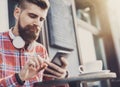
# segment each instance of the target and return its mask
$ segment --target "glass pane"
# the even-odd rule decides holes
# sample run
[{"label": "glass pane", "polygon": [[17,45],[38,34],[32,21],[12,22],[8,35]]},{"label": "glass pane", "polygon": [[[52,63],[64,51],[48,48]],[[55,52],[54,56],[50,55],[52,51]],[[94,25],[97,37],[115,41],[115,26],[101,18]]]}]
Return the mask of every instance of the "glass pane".
[{"label": "glass pane", "polygon": [[7,0],[3,0],[0,4],[0,32],[7,31],[9,29],[8,26],[8,11]]}]

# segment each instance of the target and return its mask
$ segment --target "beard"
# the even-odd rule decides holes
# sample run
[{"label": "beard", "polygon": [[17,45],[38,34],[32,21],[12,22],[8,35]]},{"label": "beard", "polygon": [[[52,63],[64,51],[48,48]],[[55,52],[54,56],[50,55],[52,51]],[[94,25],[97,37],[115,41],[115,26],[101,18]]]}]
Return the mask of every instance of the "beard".
[{"label": "beard", "polygon": [[39,29],[38,29],[37,25],[27,25],[24,27],[21,26],[20,21],[18,23],[18,31],[20,36],[22,37],[26,44],[32,43],[33,41],[37,40],[39,34],[37,33],[39,33]]}]

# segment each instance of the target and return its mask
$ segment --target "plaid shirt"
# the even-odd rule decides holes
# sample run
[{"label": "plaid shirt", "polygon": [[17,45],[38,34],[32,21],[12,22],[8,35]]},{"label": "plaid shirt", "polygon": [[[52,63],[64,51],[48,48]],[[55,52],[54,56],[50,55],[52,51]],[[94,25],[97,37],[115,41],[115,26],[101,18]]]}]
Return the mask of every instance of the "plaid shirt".
[{"label": "plaid shirt", "polygon": [[[17,81],[15,77],[15,73],[19,73],[21,68],[23,67],[27,59],[28,59],[27,54],[30,53],[31,55],[31,53],[35,54],[33,53],[37,54],[36,53],[40,55],[43,58],[48,58],[46,49],[39,43],[35,42],[35,44],[33,48],[29,50],[25,50],[24,48],[20,49],[17,49],[13,46],[12,41],[9,35],[9,32],[3,32],[5,33],[0,33],[0,87],[33,87],[33,83],[40,81],[44,80],[43,79],[43,71],[40,71],[39,74],[38,74],[33,78],[29,79],[31,80],[25,81],[25,82],[23,86],[20,86]],[[61,87],[68,87],[66,86],[58,86]]]}]

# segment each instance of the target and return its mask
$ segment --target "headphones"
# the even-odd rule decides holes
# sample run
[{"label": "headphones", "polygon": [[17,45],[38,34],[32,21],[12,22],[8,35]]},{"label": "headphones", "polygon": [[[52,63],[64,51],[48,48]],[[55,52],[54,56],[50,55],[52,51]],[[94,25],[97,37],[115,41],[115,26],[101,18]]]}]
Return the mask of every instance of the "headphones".
[{"label": "headphones", "polygon": [[[9,35],[12,40],[13,40],[12,43],[15,48],[19,49],[24,48],[25,44],[25,42],[22,38],[21,36],[16,36],[12,33],[12,29],[9,30]],[[27,49],[30,50],[32,50],[34,46],[34,43],[35,41],[29,45]]]},{"label": "headphones", "polygon": [[9,34],[10,38],[14,41],[12,41],[14,47],[18,49],[23,48],[25,46],[25,42],[20,36],[16,36],[12,33],[12,29],[9,30]]}]

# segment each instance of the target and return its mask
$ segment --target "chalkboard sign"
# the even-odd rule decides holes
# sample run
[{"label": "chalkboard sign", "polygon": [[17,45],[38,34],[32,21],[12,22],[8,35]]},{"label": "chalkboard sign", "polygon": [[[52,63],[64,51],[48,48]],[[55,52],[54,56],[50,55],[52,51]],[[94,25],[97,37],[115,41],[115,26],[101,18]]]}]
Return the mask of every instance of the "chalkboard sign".
[{"label": "chalkboard sign", "polygon": [[47,18],[48,18],[48,25],[49,37],[50,45],[53,47],[57,47],[66,49],[71,50],[75,49],[74,48],[75,43],[73,42],[75,42],[74,31],[73,15],[72,12],[72,5],[70,4],[65,3],[64,0],[49,0],[51,5],[50,6],[50,7]]}]

